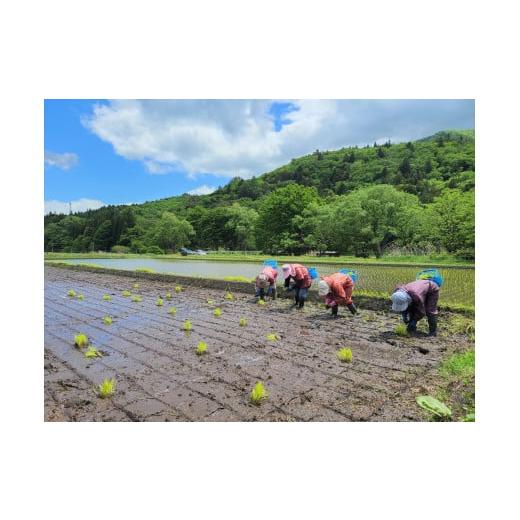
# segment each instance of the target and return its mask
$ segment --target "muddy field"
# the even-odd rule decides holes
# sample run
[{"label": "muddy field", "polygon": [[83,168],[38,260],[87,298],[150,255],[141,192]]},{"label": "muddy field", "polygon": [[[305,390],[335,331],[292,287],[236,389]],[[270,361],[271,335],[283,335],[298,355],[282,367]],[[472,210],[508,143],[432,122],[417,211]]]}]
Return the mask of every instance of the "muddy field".
[{"label": "muddy field", "polygon": [[[321,306],[309,303],[303,311],[291,308],[289,300],[270,301],[263,307],[255,304],[251,294],[234,293],[234,300],[226,300],[224,291],[184,286],[181,293],[174,293],[174,285],[163,282],[51,267],[45,267],[45,421],[396,421],[425,420],[415,401],[415,395],[433,390],[436,383],[437,367],[443,356],[466,346],[466,337],[442,334],[435,338],[424,337],[402,338],[392,333],[398,318],[393,314],[360,309],[360,314],[354,317],[342,309],[339,319],[331,319]],[[86,333],[92,344],[104,354],[99,358],[87,358],[73,344],[74,334]],[[94,389],[106,378],[116,378],[117,387],[113,398],[99,399]],[[270,396],[258,406],[249,403],[249,394],[256,381],[263,381]],[[341,363],[334,353],[341,347],[352,348],[353,363]],[[208,349],[205,355],[197,356],[194,350],[200,341],[207,342]],[[142,296],[142,302],[133,302],[121,293],[126,290]],[[156,307],[156,298],[172,292],[172,300]],[[181,329],[186,318],[192,322],[193,330],[188,334]],[[84,296],[84,301],[67,296],[69,288]],[[269,341],[265,336],[271,333],[279,335],[278,341]],[[103,324],[103,317],[109,315],[114,319],[111,325]],[[223,309],[220,318],[213,315],[215,307]],[[176,315],[167,314],[170,306],[177,307]],[[103,294],[111,294],[112,301],[102,301]],[[240,317],[248,320],[244,327],[239,326]],[[137,281],[140,289],[132,289]]]}]

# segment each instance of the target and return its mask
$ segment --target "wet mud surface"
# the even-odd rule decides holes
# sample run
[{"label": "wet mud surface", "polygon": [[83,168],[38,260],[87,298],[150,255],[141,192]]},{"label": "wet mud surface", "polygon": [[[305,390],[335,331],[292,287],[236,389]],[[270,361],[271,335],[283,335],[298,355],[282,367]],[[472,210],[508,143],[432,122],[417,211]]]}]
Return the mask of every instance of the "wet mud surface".
[{"label": "wet mud surface", "polygon": [[[332,319],[321,305],[310,303],[302,310],[291,308],[289,300],[268,301],[264,307],[255,304],[252,295],[235,292],[233,301],[225,299],[225,291],[190,286],[178,293],[166,282],[71,270],[47,266],[45,270],[45,307],[44,400],[46,421],[415,421],[424,419],[415,402],[415,396],[432,388],[435,382],[438,364],[445,355],[466,346],[466,338],[458,336],[427,338],[423,331],[415,338],[401,338],[392,332],[398,321],[394,314],[361,309],[357,317],[342,308],[338,319]],[[102,357],[86,358],[83,351],[74,347],[72,338],[80,332],[85,333],[93,346],[103,353]],[[263,382],[270,396],[258,406],[249,402],[250,391],[258,380]],[[106,378],[114,378],[117,382],[114,397],[100,399],[95,388]],[[341,346],[352,349],[353,360],[350,364],[339,362],[335,353]],[[200,341],[207,342],[207,353],[198,357],[194,351]],[[135,302],[121,294],[126,290],[141,296],[142,302]],[[186,318],[191,321],[193,328],[189,334],[181,329]],[[66,295],[70,288],[85,297],[82,301]],[[266,334],[278,334],[279,340],[268,341]],[[103,317],[109,315],[113,320],[111,325],[103,324]],[[220,318],[213,315],[215,307],[223,309]],[[155,305],[159,295],[165,300],[162,307]],[[103,294],[111,294],[112,301],[103,301]],[[167,313],[170,307],[177,307],[176,315]],[[165,299],[167,291],[172,293],[171,302]],[[245,326],[238,325],[241,318],[248,320]]]}]

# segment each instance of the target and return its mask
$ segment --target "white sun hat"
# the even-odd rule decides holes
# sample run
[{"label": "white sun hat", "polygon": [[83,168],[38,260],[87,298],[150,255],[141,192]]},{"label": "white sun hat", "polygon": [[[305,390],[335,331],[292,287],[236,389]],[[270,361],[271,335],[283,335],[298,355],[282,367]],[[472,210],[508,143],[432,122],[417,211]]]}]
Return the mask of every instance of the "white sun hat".
[{"label": "white sun hat", "polygon": [[320,280],[318,284],[318,294],[321,296],[325,296],[330,292],[330,288],[328,284],[323,280]]},{"label": "white sun hat", "polygon": [[392,310],[397,312],[401,312],[405,311],[408,307],[412,300],[408,293],[403,290],[398,290],[393,293],[391,297],[392,303]]}]

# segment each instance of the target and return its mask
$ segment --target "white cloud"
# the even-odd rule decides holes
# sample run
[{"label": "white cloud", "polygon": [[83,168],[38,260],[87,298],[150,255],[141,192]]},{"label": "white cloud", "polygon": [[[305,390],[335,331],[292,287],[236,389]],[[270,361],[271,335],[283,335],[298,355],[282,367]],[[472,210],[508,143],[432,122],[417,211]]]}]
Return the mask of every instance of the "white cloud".
[{"label": "white cloud", "polygon": [[216,187],[212,187],[205,184],[186,192],[191,195],[206,195],[212,193],[217,189]]},{"label": "white cloud", "polygon": [[244,178],[263,173],[288,162],[293,158],[310,153],[316,149],[326,150],[390,139],[394,142],[424,137],[444,128],[474,127],[474,102],[466,100],[309,100],[291,101],[298,109],[283,116],[292,123],[283,126],[280,132],[275,132],[273,117],[269,112],[273,100],[123,100],[94,105],[92,114],[83,118],[83,124],[99,137],[112,145],[116,153],[128,159],[140,160],[150,174],[165,174],[174,171],[187,173],[192,177],[204,172],[229,177],[238,175]]},{"label": "white cloud", "polygon": [[79,160],[77,154],[69,152],[63,153],[57,153],[49,151],[45,151],[44,156],[44,162],[49,165],[65,170],[69,170],[69,169],[77,164]]},{"label": "white cloud", "polygon": [[[70,201],[71,207],[73,213],[78,212],[85,211],[89,209],[97,209],[107,204],[99,200],[82,198],[74,201]],[[44,213],[46,214],[50,213],[69,214],[69,202],[54,200],[46,200],[44,206]]]}]

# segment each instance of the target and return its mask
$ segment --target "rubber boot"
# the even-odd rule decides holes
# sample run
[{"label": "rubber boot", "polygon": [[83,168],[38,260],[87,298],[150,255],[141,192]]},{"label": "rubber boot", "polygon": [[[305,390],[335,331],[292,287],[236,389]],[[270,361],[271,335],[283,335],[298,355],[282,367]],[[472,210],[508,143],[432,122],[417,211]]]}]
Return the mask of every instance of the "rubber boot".
[{"label": "rubber boot", "polygon": [[337,317],[338,315],[338,307],[337,305],[333,307],[332,306],[331,315],[333,317]]},{"label": "rubber boot", "polygon": [[435,315],[431,315],[427,317],[429,328],[429,336],[434,337],[437,335],[437,316]]},{"label": "rubber boot", "polygon": [[357,310],[354,304],[352,303],[348,305],[347,306],[347,307],[352,314],[355,315],[357,312]]},{"label": "rubber boot", "polygon": [[272,300],[276,300],[277,296],[277,291],[276,287],[273,287],[272,290]]},{"label": "rubber boot", "polygon": [[300,309],[304,307],[305,301],[304,299],[300,299],[299,301],[298,308],[300,308]]}]

